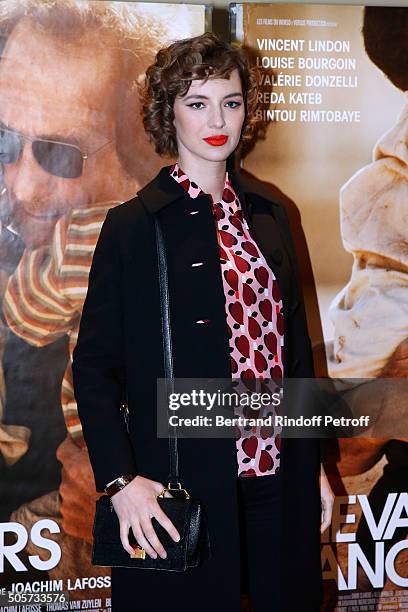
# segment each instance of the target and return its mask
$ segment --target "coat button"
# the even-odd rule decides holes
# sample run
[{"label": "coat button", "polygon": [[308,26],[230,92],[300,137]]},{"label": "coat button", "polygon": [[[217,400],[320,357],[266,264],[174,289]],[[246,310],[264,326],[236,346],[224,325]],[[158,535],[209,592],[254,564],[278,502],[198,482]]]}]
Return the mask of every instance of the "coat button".
[{"label": "coat button", "polygon": [[197,324],[206,324],[210,323],[211,320],[209,319],[200,319],[194,322]]},{"label": "coat button", "polygon": [[191,267],[199,267],[204,265],[204,262],[198,261],[200,262],[195,262],[191,264]]}]

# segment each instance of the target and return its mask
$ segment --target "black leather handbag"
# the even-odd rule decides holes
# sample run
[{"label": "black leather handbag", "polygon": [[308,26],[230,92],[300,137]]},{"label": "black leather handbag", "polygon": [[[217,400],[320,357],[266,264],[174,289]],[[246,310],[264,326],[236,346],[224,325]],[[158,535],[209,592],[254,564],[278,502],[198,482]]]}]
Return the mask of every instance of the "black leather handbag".
[{"label": "black leather handbag", "polygon": [[[169,450],[170,470],[168,485],[157,498],[159,505],[175,526],[181,536],[179,542],[174,542],[168,533],[153,516],[152,525],[167,554],[165,560],[158,556],[155,560],[146,554],[144,549],[138,546],[131,530],[129,536],[129,541],[134,550],[134,555],[130,556],[121,544],[119,520],[113,507],[109,496],[104,495],[97,499],[93,530],[92,564],[99,566],[109,566],[176,571],[184,571],[188,568],[197,566],[211,556],[208,529],[204,506],[200,500],[192,499],[188,492],[182,487],[179,477],[179,470],[176,428],[169,425]],[[157,216],[154,216],[158,259],[164,353],[164,364],[167,392],[167,397],[174,389],[168,283],[166,256],[162,233]],[[120,408],[123,414],[128,429],[128,408],[126,399]],[[173,497],[163,497],[167,490]]]}]

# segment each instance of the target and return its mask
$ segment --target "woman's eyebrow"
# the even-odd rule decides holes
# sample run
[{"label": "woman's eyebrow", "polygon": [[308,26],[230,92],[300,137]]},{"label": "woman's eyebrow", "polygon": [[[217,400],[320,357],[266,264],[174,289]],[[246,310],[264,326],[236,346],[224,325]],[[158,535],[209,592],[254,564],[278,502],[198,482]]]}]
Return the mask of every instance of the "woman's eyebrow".
[{"label": "woman's eyebrow", "polygon": [[[187,100],[191,98],[202,99],[208,99],[208,96],[203,95],[199,94],[192,94],[182,99]],[[224,99],[232,97],[241,96],[242,98],[242,93],[240,92],[235,92],[233,93],[228,94],[222,98]]]}]

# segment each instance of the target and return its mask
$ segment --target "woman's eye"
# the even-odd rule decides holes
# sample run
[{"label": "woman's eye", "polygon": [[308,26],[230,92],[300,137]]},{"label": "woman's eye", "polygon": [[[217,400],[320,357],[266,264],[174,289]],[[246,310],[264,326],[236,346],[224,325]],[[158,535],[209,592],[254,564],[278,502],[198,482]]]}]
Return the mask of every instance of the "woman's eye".
[{"label": "woman's eye", "polygon": [[[237,108],[241,106],[241,102],[237,101],[228,101],[226,104],[227,107],[232,108]],[[203,102],[195,102],[188,105],[188,106],[195,109],[199,109],[204,107],[205,106]]]},{"label": "woman's eye", "polygon": [[194,102],[196,103],[192,103],[188,105],[189,107],[197,109],[198,108],[197,105],[203,105],[200,107],[204,106],[202,102]]}]

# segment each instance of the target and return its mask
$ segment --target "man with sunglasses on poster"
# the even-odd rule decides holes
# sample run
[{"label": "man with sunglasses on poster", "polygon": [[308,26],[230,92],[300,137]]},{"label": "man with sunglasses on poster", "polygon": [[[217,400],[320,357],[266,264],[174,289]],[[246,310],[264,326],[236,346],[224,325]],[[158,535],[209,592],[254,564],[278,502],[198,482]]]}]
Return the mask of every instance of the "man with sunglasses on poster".
[{"label": "man with sunglasses on poster", "polygon": [[[61,525],[67,548],[72,545],[65,534],[90,541],[92,513],[96,493],[76,409],[71,380],[71,361],[94,248],[108,209],[129,198],[156,172],[159,165],[141,129],[134,89],[134,79],[145,70],[152,48],[158,44],[158,28],[152,36],[145,27],[137,40],[138,22],[135,15],[131,24],[107,6],[66,4],[62,2],[50,6],[33,0],[23,5],[3,3],[0,13],[1,58],[0,63],[0,231],[3,327],[1,352],[4,383],[1,388],[0,429],[0,521],[17,521],[30,530],[33,523],[44,515],[52,517]],[[39,554],[29,541],[25,551],[30,554]],[[77,561],[82,563],[87,555],[79,554]],[[60,572],[66,552],[56,569]],[[129,26],[132,30],[132,39],[126,36]],[[25,555],[25,567],[32,569]],[[71,549],[71,563],[76,558]]]}]

